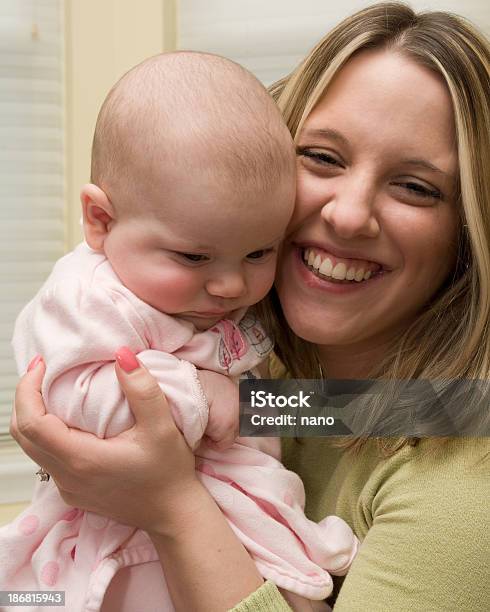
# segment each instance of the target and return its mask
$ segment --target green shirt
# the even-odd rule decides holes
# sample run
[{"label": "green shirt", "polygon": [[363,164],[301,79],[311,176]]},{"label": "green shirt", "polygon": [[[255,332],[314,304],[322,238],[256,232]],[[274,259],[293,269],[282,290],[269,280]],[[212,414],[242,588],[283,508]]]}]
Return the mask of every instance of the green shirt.
[{"label": "green shirt", "polygon": [[[340,589],[335,605],[335,612],[487,612],[490,608],[490,538],[489,519],[490,481],[490,438],[474,439],[451,439],[440,447],[427,439],[421,440],[417,446],[404,448],[386,459],[379,455],[374,441],[369,441],[359,454],[337,448],[329,438],[305,438],[299,441],[288,439],[283,440],[283,461],[287,468],[297,472],[304,482],[306,494],[306,515],[316,521],[330,514],[338,515],[349,524],[361,542],[360,550],[343,582],[336,580],[336,587]],[[284,612],[290,609],[273,584],[265,583],[262,587],[234,608],[234,612]]]},{"label": "green shirt", "polygon": [[[490,492],[490,439],[452,439],[439,449],[425,439],[415,447],[407,447],[388,458],[380,458],[372,440],[358,456],[334,447],[328,438],[310,438],[299,441],[285,440],[283,446],[285,465],[299,474],[304,482],[307,502],[306,514],[315,521],[335,513],[350,525],[362,543],[359,553],[341,587],[335,606],[335,612],[488,612],[490,608],[490,532],[488,523]],[[273,585],[267,584],[234,608],[235,612],[284,611],[290,609]]]}]

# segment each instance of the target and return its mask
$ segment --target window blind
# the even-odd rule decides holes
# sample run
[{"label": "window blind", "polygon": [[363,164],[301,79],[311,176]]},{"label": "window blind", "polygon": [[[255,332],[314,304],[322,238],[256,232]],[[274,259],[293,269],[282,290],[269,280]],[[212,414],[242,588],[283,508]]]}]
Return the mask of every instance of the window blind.
[{"label": "window blind", "polygon": [[64,253],[64,223],[63,218],[64,192],[63,121],[63,0],[0,0],[0,440],[7,438],[14,390],[18,378],[10,344],[15,317],[23,306],[35,293],[49,273],[55,260]]},{"label": "window blind", "polygon": [[[371,1],[355,0],[345,0],[341,3],[325,0],[270,0],[266,2],[262,0],[180,0],[178,4],[178,48],[213,52],[230,58],[250,69],[266,86],[289,73],[323,35],[343,18],[358,10],[375,3]],[[443,10],[463,14],[489,35],[490,31],[490,1],[482,0],[410,0],[409,4],[416,10]]]}]

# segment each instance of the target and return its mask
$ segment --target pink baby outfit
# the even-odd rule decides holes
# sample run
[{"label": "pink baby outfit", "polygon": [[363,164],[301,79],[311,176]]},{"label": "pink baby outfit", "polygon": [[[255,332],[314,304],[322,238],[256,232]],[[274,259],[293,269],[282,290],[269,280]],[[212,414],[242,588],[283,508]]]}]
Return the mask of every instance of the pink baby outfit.
[{"label": "pink baby outfit", "polygon": [[[205,332],[196,332],[192,324],[160,312],[137,298],[121,283],[105,257],[83,244],[59,261],[41,290],[18,316],[13,342],[20,373],[35,354],[42,354],[47,364],[42,393],[49,410],[69,425],[107,438],[129,428],[135,422],[114,374],[114,352],[119,346],[128,345],[156,378],[166,394],[175,419],[190,446],[197,451],[199,476],[218,504],[233,529],[251,555],[262,575],[284,588],[311,599],[324,599],[332,590],[330,573],[345,574],[356,552],[358,543],[350,528],[339,517],[328,517],[317,525],[304,517],[304,488],[298,476],[287,470],[269,451],[266,439],[242,439],[226,452],[216,452],[199,443],[207,423],[208,407],[196,373],[196,367],[236,377],[258,365],[271,350],[271,342],[253,316],[248,314],[238,321],[224,320]],[[156,552],[146,533],[92,513],[70,508],[62,500],[53,482],[37,483],[32,504],[14,522],[0,529],[0,590],[66,590],[66,608],[71,612],[100,610],[107,589],[118,569],[137,566],[140,577],[145,566],[154,568],[147,575],[155,579]],[[146,592],[162,590],[162,585],[146,583]],[[138,612],[149,611],[142,593]],[[159,609],[173,610],[170,600]]]}]

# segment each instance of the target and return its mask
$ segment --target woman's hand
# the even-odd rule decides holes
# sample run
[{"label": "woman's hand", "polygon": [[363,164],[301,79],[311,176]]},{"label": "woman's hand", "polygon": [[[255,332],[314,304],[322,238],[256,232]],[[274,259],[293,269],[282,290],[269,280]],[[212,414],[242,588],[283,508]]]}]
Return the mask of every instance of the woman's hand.
[{"label": "woman's hand", "polygon": [[135,423],[132,428],[113,438],[101,440],[92,434],[68,427],[54,415],[47,414],[40,391],[45,368],[43,361],[39,360],[22,378],[17,388],[14,412],[11,425],[11,433],[27,454],[48,472],[55,481],[65,502],[70,505],[111,517],[117,521],[160,533],[173,532],[186,522],[186,509],[192,508],[195,494],[200,499],[202,487],[196,477],[194,457],[174,422],[165,397],[155,380],[128,349],[120,349],[117,354],[116,374],[134,415]]},{"label": "woman's hand", "polygon": [[104,515],[123,523],[140,527],[148,532],[158,553],[174,606],[179,611],[214,612],[228,610],[260,586],[262,579],[248,554],[231,529],[215,502],[196,478],[194,457],[174,422],[165,398],[155,380],[127,349],[117,352],[117,376],[136,420],[132,428],[110,439],[99,439],[94,435],[68,427],[55,416],[46,413],[40,390],[45,368],[41,359],[22,378],[17,388],[11,433],[27,454],[53,477],[63,498],[68,504]]}]

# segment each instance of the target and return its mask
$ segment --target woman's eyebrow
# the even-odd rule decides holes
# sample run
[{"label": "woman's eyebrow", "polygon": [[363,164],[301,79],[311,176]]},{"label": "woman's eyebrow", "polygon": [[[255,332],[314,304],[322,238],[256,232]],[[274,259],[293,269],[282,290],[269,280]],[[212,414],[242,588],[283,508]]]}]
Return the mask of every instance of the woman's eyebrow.
[{"label": "woman's eyebrow", "polygon": [[403,159],[400,161],[401,165],[407,165],[424,169],[429,170],[435,172],[444,176],[449,176],[448,173],[439,168],[427,160],[422,158],[411,158],[407,159]]},{"label": "woman's eyebrow", "polygon": [[[349,146],[349,141],[342,133],[335,129],[331,128],[311,128],[303,130],[301,135],[308,137],[318,137],[337,141],[345,146]],[[401,165],[407,165],[435,172],[451,179],[451,175],[439,168],[429,161],[423,158],[405,158],[399,161]]]},{"label": "woman's eyebrow", "polygon": [[337,130],[330,128],[316,128],[314,129],[307,129],[302,132],[302,135],[310,137],[320,137],[328,139],[333,139],[346,146],[349,146],[349,141],[343,134]]}]

